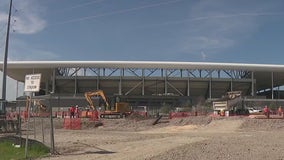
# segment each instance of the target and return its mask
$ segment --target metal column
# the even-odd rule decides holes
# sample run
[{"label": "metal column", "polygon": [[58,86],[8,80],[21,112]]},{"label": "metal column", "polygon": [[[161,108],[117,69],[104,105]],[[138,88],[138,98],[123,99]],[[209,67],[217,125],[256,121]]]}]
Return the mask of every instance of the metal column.
[{"label": "metal column", "polygon": [[118,90],[120,96],[121,94],[122,96],[122,79],[123,73],[123,69],[120,69],[120,74],[119,85],[119,89],[118,87],[119,91]]},{"label": "metal column", "polygon": [[230,91],[233,91],[233,78],[231,78],[230,87]]},{"label": "metal column", "polygon": [[187,96],[190,96],[190,77],[188,77],[187,82]]},{"label": "metal column", "polygon": [[212,99],[212,72],[210,72],[210,76],[209,87],[209,98]]},{"label": "metal column", "polygon": [[97,79],[97,81],[96,86],[97,90],[101,88],[99,87],[100,83],[100,68],[98,68]]},{"label": "metal column", "polygon": [[142,69],[142,94],[144,97],[145,93],[145,69]]},{"label": "metal column", "polygon": [[45,94],[48,94],[49,88],[49,80],[47,80],[45,84]]},{"label": "metal column", "polygon": [[55,76],[56,78],[55,70],[57,69],[53,69],[52,82],[52,91],[50,92],[55,93],[55,78],[56,80]]},{"label": "metal column", "polygon": [[255,93],[254,88],[254,84],[255,86],[254,81],[254,73],[252,70],[251,75],[251,82],[252,80],[251,85],[251,96],[254,96]]},{"label": "metal column", "polygon": [[271,99],[274,99],[274,74],[275,73],[271,72]]},{"label": "metal column", "polygon": [[78,68],[76,68],[76,69],[75,73],[76,71],[75,76],[75,80],[74,84],[75,82],[74,86],[75,84],[74,92],[74,96],[76,96],[77,92],[78,85],[77,82],[77,76]]},{"label": "metal column", "polygon": [[167,86],[167,81],[168,73],[167,72],[168,70],[166,68],[165,73],[164,86],[164,94],[166,95],[168,93]]}]

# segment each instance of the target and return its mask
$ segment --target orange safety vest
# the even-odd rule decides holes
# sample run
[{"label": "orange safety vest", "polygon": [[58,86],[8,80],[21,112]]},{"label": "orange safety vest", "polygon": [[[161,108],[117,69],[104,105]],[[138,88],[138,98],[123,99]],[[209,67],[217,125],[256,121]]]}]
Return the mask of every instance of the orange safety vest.
[{"label": "orange safety vest", "polygon": [[71,108],[70,106],[70,112],[74,112],[75,110],[76,109],[72,106]]},{"label": "orange safety vest", "polygon": [[264,110],[265,113],[269,112],[268,111],[268,107],[265,107]]}]

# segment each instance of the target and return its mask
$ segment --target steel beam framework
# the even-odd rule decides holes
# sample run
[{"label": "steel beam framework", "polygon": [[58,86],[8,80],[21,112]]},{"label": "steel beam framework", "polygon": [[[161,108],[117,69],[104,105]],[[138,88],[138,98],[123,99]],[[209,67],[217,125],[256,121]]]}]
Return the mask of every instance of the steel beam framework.
[{"label": "steel beam framework", "polygon": [[[136,89],[141,87],[141,96],[145,95],[145,81],[152,79],[162,80],[164,87],[164,95],[172,94],[168,92],[169,88],[175,91],[176,94],[180,96],[191,96],[191,91],[190,84],[193,81],[207,81],[208,83],[207,93],[206,94],[208,98],[212,98],[212,81],[223,81],[227,82],[230,81],[230,87],[226,90],[233,90],[233,86],[234,82],[245,82],[251,84],[251,95],[254,95],[255,91],[254,92],[255,81],[253,77],[253,72],[240,70],[206,70],[196,69],[192,70],[186,69],[166,69],[158,68],[154,69],[124,68],[92,68],[88,67],[84,68],[78,68],[59,68],[55,70],[56,73],[54,81],[57,79],[74,79],[74,94],[78,93],[77,77],[80,77],[80,79],[92,79],[96,80],[97,89],[103,89],[100,86],[101,81],[109,79],[117,79],[118,87],[118,95],[130,95],[132,91]],[[122,83],[126,79],[134,79],[136,84],[123,93],[122,92]],[[186,91],[187,92],[183,92],[177,87],[172,82],[172,80],[187,80]],[[52,82],[53,86],[57,83]],[[53,89],[57,87],[52,86]]]}]

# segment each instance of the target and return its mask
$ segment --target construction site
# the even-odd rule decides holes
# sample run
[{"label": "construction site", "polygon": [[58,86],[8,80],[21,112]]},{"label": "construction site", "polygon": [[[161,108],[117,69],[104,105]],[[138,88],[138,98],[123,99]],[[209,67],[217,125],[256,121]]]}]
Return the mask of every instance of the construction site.
[{"label": "construction site", "polygon": [[140,0],[109,1],[99,0],[26,1],[0,0],[0,53],[4,55],[0,63],[1,88],[2,92],[0,100],[0,160],[162,160],[284,160],[284,83],[283,46],[283,2],[278,0],[272,3],[267,1],[233,2],[228,1]]},{"label": "construction site", "polygon": [[175,119],[152,126],[152,120],[123,119],[117,120],[103,120],[103,126],[96,128],[91,128],[80,130],[73,130],[55,129],[56,150],[61,154],[42,159],[84,159],[88,160],[95,159],[116,159],[121,160],[125,159],[158,160],[185,159],[202,159],[200,160],[212,159],[283,159],[283,153],[282,149],[284,145],[281,140],[283,138],[283,119],[268,119],[232,118],[214,118],[203,116],[193,117]]},{"label": "construction site", "polygon": [[[126,64],[121,62],[104,63],[92,62],[69,63],[57,62],[12,62],[8,71],[9,76],[21,82],[25,82],[25,76],[40,75],[30,73],[40,73],[41,79],[38,92],[17,97],[15,101],[6,102],[5,109],[1,122],[1,140],[8,136],[13,136],[15,145],[25,146],[24,139],[36,140],[50,148],[50,154],[36,159],[90,159],[133,159],[154,160],[189,159],[284,159],[284,155],[281,149],[284,145],[281,141],[284,137],[284,119],[282,107],[284,105],[282,87],[282,71],[276,72],[279,66],[271,66],[267,69],[260,66],[252,66],[217,64],[192,64],[174,63],[170,66],[166,64],[145,62],[140,64],[136,62]],[[134,66],[141,69],[133,69]],[[270,69],[275,72],[267,71]]]},{"label": "construction site", "polygon": [[[246,116],[234,116],[206,115],[192,114],[188,112],[179,112],[179,114],[171,118],[164,114],[158,122],[156,117],[145,117],[141,115],[133,114],[125,118],[113,119],[99,119],[95,120],[91,118],[67,118],[53,117],[54,139],[54,149],[51,154],[37,159],[67,160],[74,159],[84,159],[88,160],[97,159],[114,159],[121,160],[125,159],[158,160],[185,159],[199,159],[203,160],[210,159],[284,159],[282,148],[284,147],[281,139],[283,139],[284,123],[283,115],[273,115],[269,118],[262,114],[258,114]],[[50,135],[51,130],[50,119],[45,117],[32,117],[29,121],[29,130],[27,130],[28,121],[22,123],[21,130],[21,134],[15,134],[14,144],[19,144],[19,136],[25,139],[28,133],[30,139],[36,140],[48,146],[51,146]],[[11,133],[2,134],[0,139],[7,135],[11,135]]]}]

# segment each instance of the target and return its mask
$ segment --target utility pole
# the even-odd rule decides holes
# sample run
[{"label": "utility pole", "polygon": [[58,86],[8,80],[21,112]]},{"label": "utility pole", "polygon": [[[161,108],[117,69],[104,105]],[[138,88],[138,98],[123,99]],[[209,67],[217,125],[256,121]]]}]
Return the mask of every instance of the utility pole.
[{"label": "utility pole", "polygon": [[53,118],[52,111],[53,113],[52,108],[52,102],[51,104],[52,100],[52,96],[53,92],[50,92],[49,102],[50,108],[50,125],[51,123],[50,129],[51,127],[50,136],[50,144],[51,142],[50,146],[51,144],[50,149],[50,153],[53,154],[55,153],[54,138],[54,131]]},{"label": "utility pole", "polygon": [[2,90],[2,94],[1,111],[2,109],[1,114],[4,115],[6,114],[6,87],[7,71],[7,63],[8,51],[9,41],[10,25],[11,16],[12,4],[12,0],[10,0],[9,14],[8,19],[7,29],[6,38],[5,50],[3,62],[3,73]]}]

